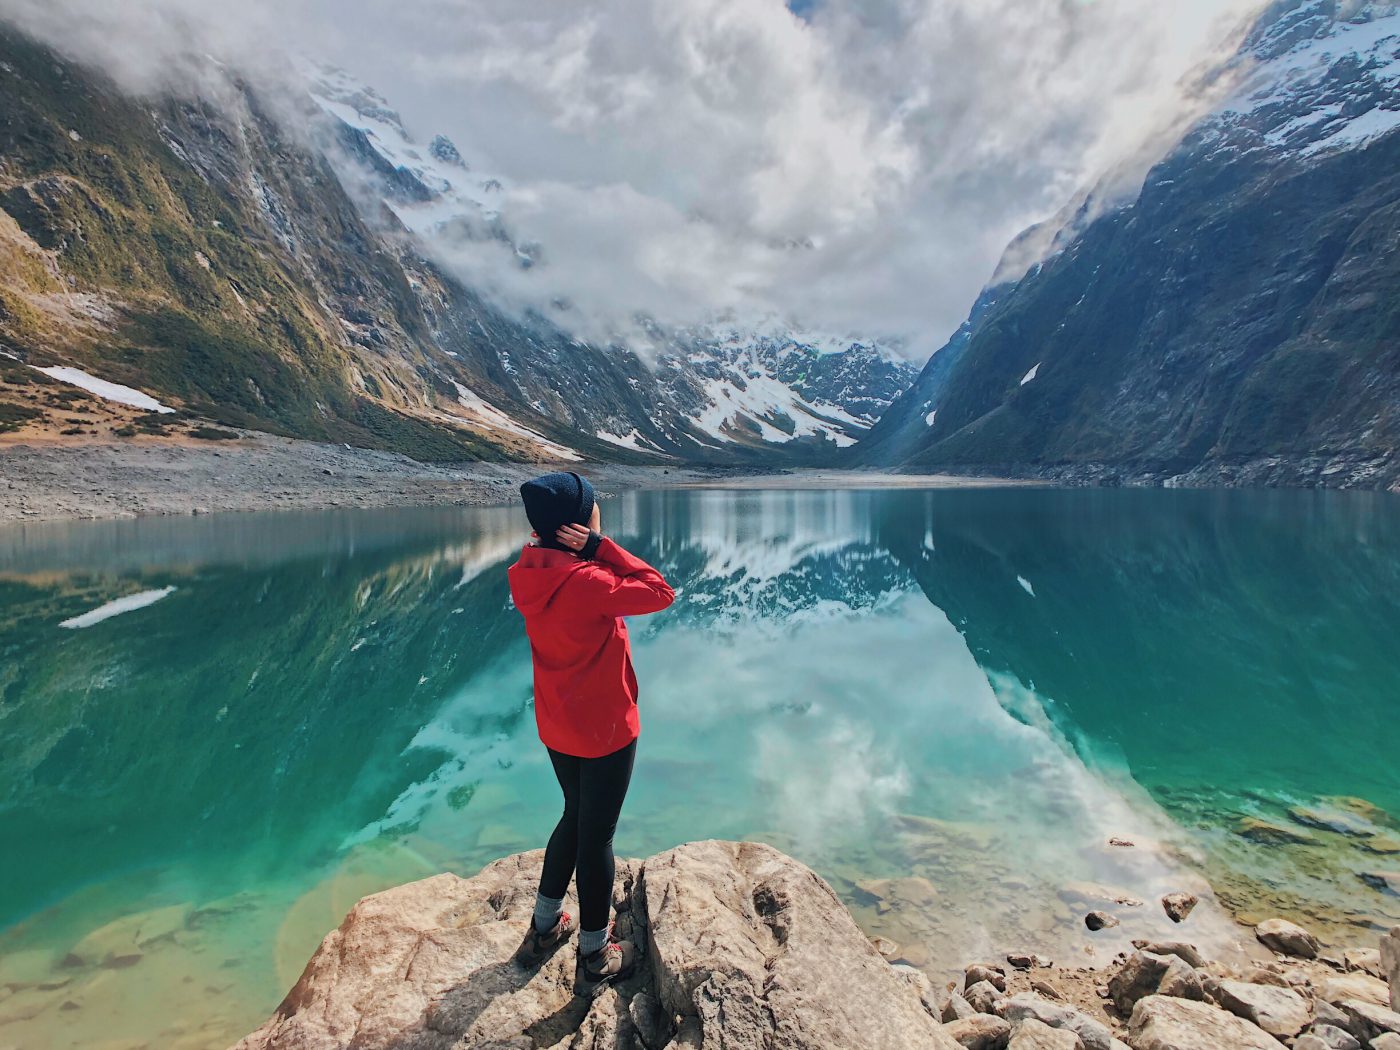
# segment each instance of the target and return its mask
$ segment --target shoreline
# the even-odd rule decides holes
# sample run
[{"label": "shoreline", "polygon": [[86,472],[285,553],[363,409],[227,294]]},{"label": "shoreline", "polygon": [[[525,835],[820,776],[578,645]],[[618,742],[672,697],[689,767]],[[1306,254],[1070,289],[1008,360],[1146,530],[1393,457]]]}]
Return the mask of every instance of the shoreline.
[{"label": "shoreline", "polygon": [[550,469],[575,469],[587,476],[603,498],[638,488],[802,489],[950,488],[1053,485],[1046,481],[896,473],[884,470],[698,465],[655,466],[594,462],[425,464],[391,453],[249,433],[234,441],[211,443],[135,438],[119,442],[0,442],[0,524],[279,510],[506,505],[518,499],[518,484]]}]

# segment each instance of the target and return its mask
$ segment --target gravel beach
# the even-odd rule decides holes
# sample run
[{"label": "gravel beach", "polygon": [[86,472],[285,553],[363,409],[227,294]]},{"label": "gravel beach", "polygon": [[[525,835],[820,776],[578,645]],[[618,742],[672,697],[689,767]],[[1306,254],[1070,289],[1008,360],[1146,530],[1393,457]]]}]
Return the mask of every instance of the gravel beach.
[{"label": "gravel beach", "polygon": [[916,488],[1026,484],[995,479],[831,469],[681,466],[634,466],[592,462],[423,464],[396,454],[249,433],[237,441],[211,443],[138,438],[117,442],[48,442],[0,443],[0,522],[87,519],[285,509],[359,507],[504,504],[517,499],[520,482],[550,469],[575,469],[589,478],[604,497],[629,489],[665,487],[758,488]]}]

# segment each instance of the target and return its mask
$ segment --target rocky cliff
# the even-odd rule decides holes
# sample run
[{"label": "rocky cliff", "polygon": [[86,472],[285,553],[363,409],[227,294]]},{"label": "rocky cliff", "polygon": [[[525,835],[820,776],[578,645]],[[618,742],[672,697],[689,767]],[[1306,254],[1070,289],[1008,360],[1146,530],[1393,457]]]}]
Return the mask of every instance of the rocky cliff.
[{"label": "rocky cliff", "polygon": [[1400,487],[1400,36],[1396,5],[1338,0],[1279,0],[1269,6],[1222,75],[1234,85],[1225,101],[1191,128],[1125,205],[1089,195],[1065,217],[1052,251],[1026,274],[990,287],[967,323],[855,450],[854,461],[970,471],[1015,472],[1067,479],[1182,484],[1244,483]]}]

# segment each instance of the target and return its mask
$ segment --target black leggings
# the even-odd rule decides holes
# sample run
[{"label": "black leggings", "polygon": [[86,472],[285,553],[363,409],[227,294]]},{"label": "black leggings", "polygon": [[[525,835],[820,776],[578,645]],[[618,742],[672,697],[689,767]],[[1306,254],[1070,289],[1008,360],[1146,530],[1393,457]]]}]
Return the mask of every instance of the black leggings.
[{"label": "black leggings", "polygon": [[613,839],[620,811],[629,785],[636,748],[636,739],[621,749],[599,758],[578,758],[547,749],[566,801],[563,814],[547,844],[539,890],[543,896],[562,900],[576,869],[581,931],[599,931],[606,927],[611,906],[615,870]]}]

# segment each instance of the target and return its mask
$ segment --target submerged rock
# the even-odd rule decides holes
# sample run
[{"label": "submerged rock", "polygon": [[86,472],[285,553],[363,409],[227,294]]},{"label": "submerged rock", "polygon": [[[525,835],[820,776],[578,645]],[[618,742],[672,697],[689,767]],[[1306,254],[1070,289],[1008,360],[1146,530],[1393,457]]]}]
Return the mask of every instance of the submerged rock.
[{"label": "submerged rock", "polygon": [[1164,895],[1161,900],[1164,910],[1169,918],[1176,923],[1181,923],[1186,919],[1198,903],[1198,899],[1194,894],[1183,892],[1177,892]]},{"label": "submerged rock", "polygon": [[881,958],[825,881],[809,869],[765,844],[710,841],[685,845],[642,862],[619,861],[619,934],[630,933],[644,950],[638,970],[626,981],[591,1000],[573,996],[574,952],[567,944],[531,973],[518,969],[511,959],[531,915],[542,850],[503,858],[468,880],[447,873],[365,897],[323,942],[286,998],[269,1021],[238,1044],[237,1050],[316,1050],[353,1045],[358,1050],[447,1050],[452,1047],[638,1047],[824,1050],[910,1046],[955,1050],[957,1046],[925,1007],[915,986]]}]

